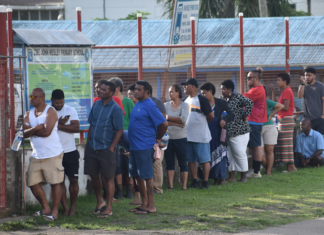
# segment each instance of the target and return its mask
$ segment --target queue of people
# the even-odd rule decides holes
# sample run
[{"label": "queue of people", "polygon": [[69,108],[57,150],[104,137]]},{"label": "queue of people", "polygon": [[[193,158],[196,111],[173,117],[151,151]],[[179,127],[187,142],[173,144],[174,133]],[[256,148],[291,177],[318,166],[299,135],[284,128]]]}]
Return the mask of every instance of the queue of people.
[{"label": "queue of people", "polygon": [[[262,178],[261,165],[265,168],[265,175],[271,175],[271,170],[274,162],[288,164],[285,172],[296,171],[296,166],[320,166],[323,160],[324,138],[324,84],[315,81],[316,73],[315,68],[306,68],[297,95],[305,100],[305,118],[301,123],[302,134],[298,136],[295,150],[293,149],[294,113],[294,96],[290,86],[290,74],[280,72],[277,76],[277,85],[282,91],[277,102],[273,85],[271,99],[267,99],[266,88],[261,84],[262,76],[262,69],[258,68],[247,73],[247,82],[251,89],[245,94],[235,93],[235,83],[231,80],[225,80],[220,85],[222,96],[215,99],[216,87],[208,81],[200,85],[194,77],[182,82],[184,93],[187,97],[183,99],[182,88],[176,84],[169,87],[169,101],[164,103],[152,96],[153,92],[152,86],[147,81],[139,81],[127,87],[127,97],[122,95],[124,87],[122,79],[115,77],[108,80],[99,80],[95,86],[95,98],[88,120],[90,125],[84,155],[84,173],[91,177],[97,201],[93,212],[99,219],[113,216],[112,205],[114,199],[123,198],[123,173],[126,177],[126,197],[135,199],[130,204],[138,206],[130,211],[136,214],[156,213],[153,194],[162,194],[163,174],[162,162],[165,158],[168,183],[168,190],[172,192],[175,172],[175,157],[180,168],[182,190],[186,190],[189,170],[193,179],[188,188],[209,189],[209,179],[214,180],[214,185],[224,185],[228,182],[236,182],[235,172],[240,172],[239,182],[247,182],[247,178]],[[79,154],[76,148],[73,133],[78,133],[80,124],[76,110],[64,103],[64,91],[57,89],[52,92],[52,106],[45,104],[45,92],[40,88],[34,88],[29,97],[32,108],[24,117],[24,138],[30,138],[33,151],[27,175],[27,184],[42,206],[42,210],[34,213],[35,217],[43,215],[45,219],[51,221],[58,218],[58,208],[61,202],[64,209],[64,215],[74,215],[79,188],[78,184]],[[51,185],[53,205],[51,210],[41,186],[47,183]],[[64,179],[65,175],[69,178],[70,208],[68,207]],[[247,150],[249,147],[252,154],[252,168],[249,173]],[[279,121],[278,130],[274,123],[275,115]],[[161,140],[167,135],[169,139],[167,145]],[[135,188],[135,198],[132,193]]]}]

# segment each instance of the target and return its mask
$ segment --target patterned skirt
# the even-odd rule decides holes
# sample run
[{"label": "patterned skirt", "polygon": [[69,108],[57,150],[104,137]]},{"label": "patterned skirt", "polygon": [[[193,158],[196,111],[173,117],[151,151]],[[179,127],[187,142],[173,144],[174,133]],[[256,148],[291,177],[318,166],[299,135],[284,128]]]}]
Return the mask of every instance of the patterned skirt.
[{"label": "patterned skirt", "polygon": [[276,151],[275,162],[294,163],[293,141],[293,135],[295,123],[294,119],[290,116],[287,116],[282,119],[279,120],[279,129],[278,142],[276,147]]}]

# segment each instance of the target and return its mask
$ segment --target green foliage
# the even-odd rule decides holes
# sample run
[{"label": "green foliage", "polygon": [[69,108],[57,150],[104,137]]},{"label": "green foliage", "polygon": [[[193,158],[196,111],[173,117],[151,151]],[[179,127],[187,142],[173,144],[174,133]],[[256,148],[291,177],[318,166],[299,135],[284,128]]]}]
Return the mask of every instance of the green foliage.
[{"label": "green foliage", "polygon": [[105,19],[101,19],[97,17],[96,18],[92,18],[92,20],[97,21],[109,20],[110,19],[104,18]]},{"label": "green foliage", "polygon": [[134,13],[128,14],[129,15],[125,18],[118,19],[121,20],[136,20],[137,18],[137,14],[140,13],[142,14],[142,19],[147,19],[146,15],[147,16],[152,14],[145,11],[146,10],[141,11],[137,11],[137,9]]},{"label": "green foliage", "polygon": [[[174,185],[174,191],[168,191],[165,186],[163,194],[154,196],[157,213],[146,215],[136,215],[127,211],[135,206],[129,205],[130,199],[123,199],[113,204],[113,217],[97,219],[92,213],[96,204],[96,195],[78,196],[75,216],[62,216],[63,208],[59,207],[59,218],[51,222],[46,221],[42,216],[36,217],[23,221],[4,223],[0,225],[0,231],[34,230],[40,228],[44,231],[44,226],[64,228],[74,230],[98,229],[112,231],[143,230],[154,230],[176,231],[215,230],[226,232],[242,232],[250,230],[263,229],[270,226],[276,226],[306,220],[313,219],[324,216],[323,201],[324,174],[323,167],[300,169],[296,172],[282,173],[283,168],[273,171],[271,176],[263,175],[262,179],[250,179],[245,183],[228,183],[223,186],[211,186],[208,190],[192,189],[182,191],[180,185]],[[28,216],[41,209],[39,204],[34,205],[28,204],[27,209]],[[240,174],[236,174],[237,180]]]}]

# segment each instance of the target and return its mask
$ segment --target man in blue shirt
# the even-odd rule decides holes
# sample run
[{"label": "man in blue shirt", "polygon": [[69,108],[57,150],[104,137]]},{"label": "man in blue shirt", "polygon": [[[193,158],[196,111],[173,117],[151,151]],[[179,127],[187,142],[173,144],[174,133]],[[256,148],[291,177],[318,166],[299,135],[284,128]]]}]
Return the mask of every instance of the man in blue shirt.
[{"label": "man in blue shirt", "polygon": [[90,175],[95,193],[97,198],[97,203],[96,208],[93,214],[99,214],[101,209],[105,206],[105,202],[101,194],[102,190],[102,185],[100,177],[100,172],[103,179],[103,184],[107,190],[107,206],[98,217],[108,217],[112,215],[112,204],[115,188],[114,181],[116,166],[115,154],[114,152],[119,141],[123,133],[123,113],[120,107],[114,101],[112,98],[116,88],[114,83],[106,81],[104,81],[100,89],[100,100],[94,103],[89,116],[88,121],[90,124],[85,151],[84,164],[84,174]]},{"label": "man in blue shirt", "polygon": [[305,167],[306,165],[311,166],[319,166],[322,164],[323,156],[324,142],[322,134],[312,129],[311,128],[311,122],[310,120],[306,118],[302,120],[300,127],[302,132],[297,138],[295,151],[297,154],[302,166]]},{"label": "man in blue shirt", "polygon": [[[136,178],[138,186],[142,199],[142,205],[129,211],[139,214],[157,213],[154,203],[153,159],[154,151],[153,147],[157,142],[161,148],[161,139],[164,135],[168,127],[166,120],[161,113],[158,108],[149,97],[149,83],[145,81],[138,81],[135,86],[134,95],[138,101],[131,112],[128,134],[130,149],[129,172],[131,177]],[[146,189],[145,186],[144,181],[146,181]]]}]

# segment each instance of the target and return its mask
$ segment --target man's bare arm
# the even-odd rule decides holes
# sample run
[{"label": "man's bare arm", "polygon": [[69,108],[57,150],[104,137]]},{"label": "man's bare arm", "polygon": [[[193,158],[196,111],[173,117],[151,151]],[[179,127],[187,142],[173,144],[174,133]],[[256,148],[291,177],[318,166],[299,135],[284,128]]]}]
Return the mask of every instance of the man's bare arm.
[{"label": "man's bare arm", "polygon": [[57,121],[58,121],[58,117],[56,111],[52,107],[48,109],[46,116],[46,121],[44,125],[44,129],[40,130],[35,133],[36,136],[41,137],[46,137],[50,136]]},{"label": "man's bare arm", "polygon": [[23,122],[24,128],[24,138],[28,138],[32,136],[38,131],[42,130],[44,127],[44,125],[42,124],[36,126],[32,128],[30,124],[29,117],[29,111],[27,111],[24,117],[24,124]]},{"label": "man's bare arm", "polygon": [[214,118],[214,112],[210,112],[206,117],[208,123],[210,123]]},{"label": "man's bare arm", "polygon": [[87,137],[87,141],[86,144],[88,144],[91,138],[91,134],[92,124],[90,124],[88,131]]},{"label": "man's bare arm", "polygon": [[123,133],[123,129],[119,130],[117,130],[115,134],[114,138],[109,148],[110,150],[110,151],[114,152],[115,150],[116,145],[117,145],[121,138]]},{"label": "man's bare arm", "polygon": [[70,133],[77,133],[79,132],[80,122],[77,120],[72,120],[69,125],[64,125],[59,123],[58,125],[58,129],[65,132]]}]

